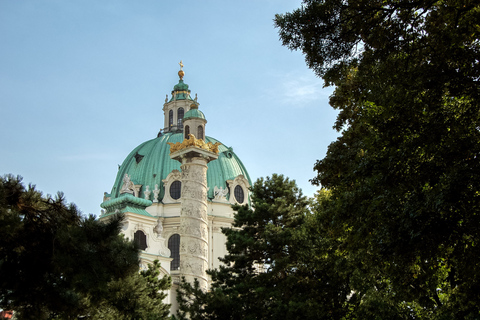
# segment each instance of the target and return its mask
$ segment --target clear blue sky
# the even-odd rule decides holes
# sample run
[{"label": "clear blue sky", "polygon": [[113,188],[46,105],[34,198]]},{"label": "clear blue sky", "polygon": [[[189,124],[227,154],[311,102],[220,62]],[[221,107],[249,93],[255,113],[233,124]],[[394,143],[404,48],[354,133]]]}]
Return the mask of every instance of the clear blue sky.
[{"label": "clear blue sky", "polygon": [[313,195],[316,189],[308,180],[314,177],[313,166],[316,160],[324,157],[328,145],[339,135],[332,128],[337,113],[327,104],[332,88],[322,89],[323,82],[308,69],[300,52],[293,52],[282,46],[273,23],[274,15],[298,8],[301,1],[277,0],[216,1],[157,1],[89,0],[75,1],[53,0],[0,0],[0,175],[9,173],[24,176],[24,182],[36,184],[39,190],[51,194],[61,191],[85,213],[99,214],[104,191],[110,192],[119,165],[133,148],[145,141],[154,138],[163,124],[163,102],[178,81],[179,61],[183,59],[185,76],[193,95],[197,93],[200,106],[208,121],[205,133],[232,147],[248,169],[252,180],[275,173],[281,173],[295,180],[307,195]]}]

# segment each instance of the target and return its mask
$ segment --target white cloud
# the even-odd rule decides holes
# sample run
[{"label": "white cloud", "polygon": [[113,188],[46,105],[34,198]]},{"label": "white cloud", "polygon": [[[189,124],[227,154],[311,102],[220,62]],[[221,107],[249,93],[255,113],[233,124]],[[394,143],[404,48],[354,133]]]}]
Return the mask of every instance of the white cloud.
[{"label": "white cloud", "polygon": [[304,106],[304,105],[314,101],[325,101],[332,92],[332,88],[323,88],[323,81],[315,76],[311,71],[307,71],[311,74],[305,74],[299,75],[290,73],[279,77],[279,88],[278,92],[280,93],[281,101],[285,104],[300,107]]}]

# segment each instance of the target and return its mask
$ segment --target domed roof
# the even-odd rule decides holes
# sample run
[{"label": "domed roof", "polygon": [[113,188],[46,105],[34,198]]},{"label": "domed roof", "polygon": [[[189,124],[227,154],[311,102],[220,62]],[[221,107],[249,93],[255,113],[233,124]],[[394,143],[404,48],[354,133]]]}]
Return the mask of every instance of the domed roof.
[{"label": "domed roof", "polygon": [[172,92],[172,97],[170,100],[170,102],[174,100],[193,100],[190,96],[191,91],[188,89],[189,87],[181,78],[178,83],[174,86],[174,90]]},{"label": "domed roof", "polygon": [[183,119],[184,121],[188,119],[195,118],[206,119],[205,116],[202,111],[201,111],[196,108],[193,108],[186,112]]},{"label": "domed roof", "polygon": [[[160,191],[158,199],[163,199],[165,192],[162,180],[166,178],[173,170],[180,170],[180,162],[170,159],[170,147],[167,142],[177,143],[183,141],[183,133],[166,133],[154,139],[145,142],[133,149],[119,168],[115,182],[110,195],[111,199],[119,198],[125,174],[129,175],[132,182],[136,185],[142,185],[140,192],[139,197],[144,198],[144,192],[147,185],[151,192],[157,184]],[[251,181],[247,171],[243,164],[232,149],[222,144],[218,146],[219,151],[219,155],[218,159],[208,163],[207,178],[207,183],[209,188],[207,196],[209,199],[213,199],[215,186],[225,188],[227,188],[226,180],[232,180],[242,174],[248,181],[251,186]],[[205,142],[215,143],[219,141],[211,137],[206,136]],[[149,197],[152,199],[153,195]]]},{"label": "domed roof", "polygon": [[189,87],[187,83],[186,85],[183,80],[179,80],[179,83],[174,86],[174,91],[187,91]]}]

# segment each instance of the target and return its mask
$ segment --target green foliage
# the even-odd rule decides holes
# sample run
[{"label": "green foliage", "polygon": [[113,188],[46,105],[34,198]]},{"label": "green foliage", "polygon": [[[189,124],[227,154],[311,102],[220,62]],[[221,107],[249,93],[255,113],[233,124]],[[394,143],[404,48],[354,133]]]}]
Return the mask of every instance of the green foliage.
[{"label": "green foliage", "polygon": [[[105,222],[97,221],[94,216],[83,217],[74,205],[66,205],[63,196],[60,192],[56,198],[45,197],[31,185],[25,190],[20,177],[6,176],[0,178],[0,268],[0,309],[15,310],[16,319],[64,319],[89,318],[108,303],[112,304],[114,309],[126,316],[132,310],[126,310],[134,304],[140,306],[135,314],[158,315],[155,319],[162,319],[168,307],[161,304],[164,295],[156,291],[169,287],[169,280],[155,278],[158,274],[158,263],[138,275],[138,249],[134,243],[126,240],[119,235],[123,217],[115,216]],[[118,304],[121,298],[120,289],[130,288],[131,294],[123,305]],[[141,317],[133,316],[127,319],[152,319],[152,317]],[[138,290],[142,290],[142,295],[138,294]]]},{"label": "green foliage", "polygon": [[220,310],[215,312],[214,310],[223,306],[223,304],[216,306],[215,303],[215,295],[213,291],[205,292],[200,288],[199,283],[196,278],[193,284],[186,281],[183,276],[177,290],[177,300],[179,307],[176,314],[172,316],[172,320],[186,320],[190,319],[195,320],[220,319],[214,314],[227,314],[228,310]]},{"label": "green foliage", "polygon": [[160,271],[159,273],[160,263],[156,259],[153,264],[149,265],[147,270],[135,273],[125,278],[113,281],[108,284],[108,292],[103,298],[101,304],[95,308],[91,308],[89,319],[122,320],[130,320],[141,319],[146,320],[153,319],[157,320],[162,319],[168,319],[170,305],[161,302],[167,296],[166,291],[170,289],[171,285],[171,279],[168,275],[159,279]]},{"label": "green foliage", "polygon": [[181,319],[224,319],[337,319],[344,315],[351,290],[345,284],[346,272],[337,273],[334,265],[345,263],[341,253],[318,236],[317,221],[310,212],[311,202],[303,195],[294,182],[280,175],[274,175],[270,178],[260,179],[253,185],[251,197],[252,207],[244,206],[234,206],[236,213],[233,227],[222,230],[227,237],[227,246],[228,254],[221,260],[225,264],[218,269],[209,270],[213,283],[210,291],[205,293],[198,288],[198,284],[181,283],[178,296],[180,310],[177,316]]},{"label": "green foliage", "polygon": [[222,289],[225,294],[237,298],[229,300],[226,310],[230,309],[236,311],[232,318],[238,318],[243,315],[247,319],[259,319],[291,312],[288,301],[293,298],[294,293],[289,286],[289,277],[296,273],[293,255],[298,252],[294,240],[296,229],[301,226],[308,209],[308,202],[298,189],[294,182],[274,174],[272,178],[260,179],[253,185],[251,198],[253,209],[246,206],[233,206],[236,213],[232,229],[226,229],[224,232],[227,237],[226,245],[228,253],[221,261],[225,263],[227,267],[221,267],[219,271],[213,271],[211,275],[214,282],[212,289]]},{"label": "green foliage", "polygon": [[303,7],[291,13],[277,16],[275,21],[284,45],[304,52],[309,66],[330,85],[336,86],[329,103],[340,112],[335,126],[342,134],[329,148],[327,156],[315,164],[318,175],[312,182],[332,190],[328,206],[322,214],[330,224],[329,233],[341,240],[357,278],[351,278],[355,293],[361,297],[361,303],[355,312],[361,319],[372,313],[383,314],[388,311],[400,318],[431,319],[472,319],[480,317],[479,241],[480,237],[480,115],[479,111],[480,47],[480,7],[477,1],[462,0],[430,1],[348,1],[326,0],[322,1],[305,1]]}]

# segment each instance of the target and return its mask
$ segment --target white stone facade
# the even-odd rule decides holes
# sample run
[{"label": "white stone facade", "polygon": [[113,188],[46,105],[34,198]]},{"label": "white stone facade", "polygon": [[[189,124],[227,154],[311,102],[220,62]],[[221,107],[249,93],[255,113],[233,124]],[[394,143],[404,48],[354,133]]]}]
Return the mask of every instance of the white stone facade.
[{"label": "white stone facade", "polygon": [[[156,259],[160,261],[161,265],[161,276],[166,275],[171,275],[173,282],[173,286],[165,302],[172,304],[172,313],[177,309],[176,296],[177,284],[183,274],[182,255],[180,259],[180,270],[171,270],[170,266],[172,260],[170,251],[168,248],[168,241],[172,235],[179,234],[181,244],[184,237],[184,231],[181,227],[181,215],[182,205],[180,199],[178,201],[166,204],[162,203],[154,203],[145,209],[152,217],[141,215],[134,213],[125,213],[126,218],[122,231],[128,239],[134,239],[135,232],[140,231],[145,232],[147,248],[141,252],[141,266],[145,267]],[[230,227],[233,221],[234,212],[231,207],[230,203],[223,201],[218,202],[212,201],[207,201],[205,208],[207,221],[201,222],[200,233],[205,233],[205,237],[202,236],[202,240],[205,244],[206,253],[204,261],[204,269],[209,269],[218,268],[221,263],[218,258],[224,256],[227,252],[225,245],[226,238],[221,229]],[[210,284],[210,280],[205,273],[207,288]]]},{"label": "white stone facade", "polygon": [[[197,279],[206,291],[210,285],[210,280],[205,270],[220,267],[219,258],[226,254],[226,238],[221,228],[229,228],[234,220],[233,204],[249,204],[249,189],[250,185],[248,173],[231,149],[222,145],[220,155],[218,148],[214,151],[202,150],[194,146],[187,150],[175,152],[169,156],[161,150],[168,148],[161,137],[185,135],[184,125],[189,125],[190,133],[199,139],[207,140],[205,129],[206,120],[202,112],[190,112],[200,116],[187,118],[184,124],[182,116],[190,110],[198,108],[197,98],[191,99],[188,87],[182,80],[184,73],[180,70],[180,83],[174,87],[171,98],[167,97],[163,106],[164,116],[163,127],[156,139],[145,142],[156,146],[144,151],[139,147],[133,151],[119,168],[119,172],[111,194],[105,193],[102,206],[105,210],[100,219],[106,219],[114,213],[121,212],[126,216],[122,231],[127,238],[137,240],[142,250],[140,256],[140,267],[145,268],[156,259],[161,263],[161,276],[168,275],[172,277],[173,285],[165,302],[171,304],[171,314],[177,310],[176,294],[177,286],[183,275],[189,282]],[[217,185],[207,181],[208,167],[216,161],[219,165],[212,171]],[[201,126],[202,138],[197,132]],[[174,161],[177,169],[172,169]],[[179,171],[177,160],[181,163]],[[222,162],[216,158],[223,158]]]}]

